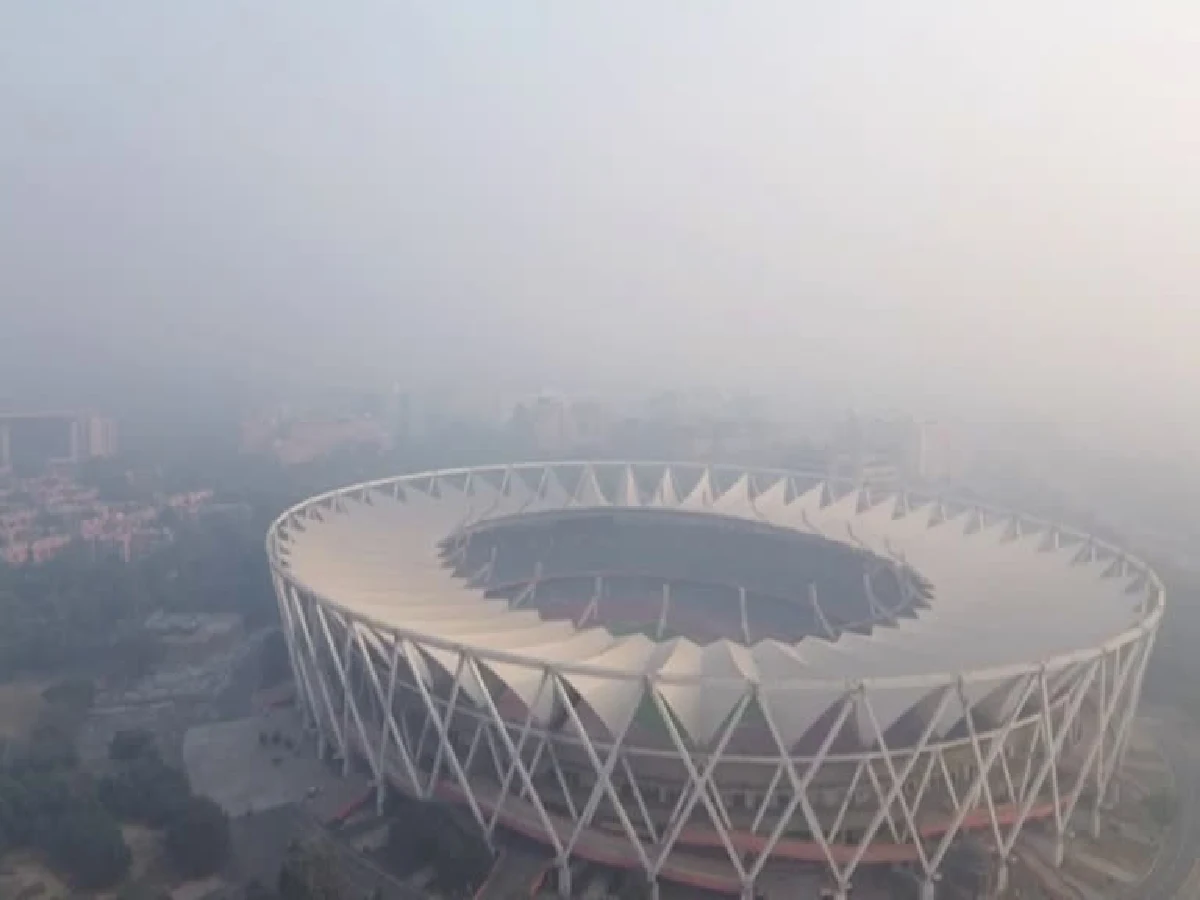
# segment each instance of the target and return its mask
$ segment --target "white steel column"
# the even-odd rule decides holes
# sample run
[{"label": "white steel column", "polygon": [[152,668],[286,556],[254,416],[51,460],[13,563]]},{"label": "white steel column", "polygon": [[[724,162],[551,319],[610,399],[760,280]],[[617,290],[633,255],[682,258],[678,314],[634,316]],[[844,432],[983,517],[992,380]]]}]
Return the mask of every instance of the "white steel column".
[{"label": "white steel column", "polygon": [[[376,781],[382,780],[382,760],[374,757],[371,751],[372,743],[367,733],[363,719],[358,709],[353,687],[343,657],[339,655],[323,608],[318,604],[315,609],[319,625],[326,640],[328,650],[343,689],[343,714],[348,709],[358,731],[362,753],[366,758]],[[344,626],[346,632],[344,640],[344,654],[348,656],[354,635],[350,627]],[[349,774],[350,754],[346,753],[343,759],[343,774]]]},{"label": "white steel column", "polygon": [[[459,655],[451,698],[445,719],[439,713],[435,702],[423,680],[419,675],[413,679],[426,708],[427,714],[439,738],[439,744],[431,770],[425,796],[430,797],[436,789],[439,776],[440,764],[444,754],[448,759],[451,769],[470,809],[481,830],[486,828],[486,820],[478,804],[469,780],[458,759],[454,748],[450,745],[448,723],[454,712],[454,704],[459,692],[460,682],[463,673],[465,656]],[[403,640],[403,650],[411,668],[415,671],[420,671],[412,662],[412,655],[421,652],[408,641]],[[485,831],[484,838],[490,849],[494,849],[490,838]]]},{"label": "white steel column", "polygon": [[[410,786],[416,792],[420,792],[420,781],[406,741],[397,724],[394,713],[394,700],[401,654],[399,639],[393,638],[387,677],[388,686],[385,692],[373,665],[366,666],[372,686],[381,705],[383,719],[378,749],[379,758],[382,770],[386,777],[387,767],[388,739],[390,735]],[[361,652],[369,660],[363,640],[362,635],[358,633],[357,638]],[[382,781],[379,787],[382,796],[383,786]]]},{"label": "white steel column", "polygon": [[344,756],[348,751],[344,735],[339,725],[338,718],[324,674],[324,667],[308,626],[308,613],[296,590],[292,587],[291,591],[297,616],[297,621],[312,663],[313,672],[319,688],[329,726],[333,732],[340,753]]},{"label": "white steel column", "polygon": [[513,771],[517,773],[539,818],[546,837],[551,843],[558,854],[562,855],[561,841],[536,790],[532,778],[523,763],[521,753],[534,717],[534,711],[549,680],[553,677],[547,669],[543,670],[538,690],[529,708],[519,744],[515,745],[489,691],[475,660],[468,657],[467,666],[481,687],[481,692],[485,707],[492,718],[494,729],[508,754],[510,766],[506,773],[501,792],[497,798],[497,817],[507,794]]},{"label": "white steel column", "polygon": [[[1057,768],[1067,729],[1061,729],[1057,735],[1045,728],[1045,715],[1040,717],[1042,724],[1042,738],[1045,749],[1044,758],[1041,762],[1039,770],[1018,810],[1018,814],[1009,831],[1008,837],[1003,846],[1003,856],[1007,857],[1012,851],[1013,846],[1032,808],[1037,801],[1043,784],[1051,771]],[[1090,688],[1095,675],[1099,668],[1099,662],[1095,659],[1088,667],[1087,672],[1071,690],[1065,718],[1069,720],[1074,718]],[[1038,680],[1044,680],[1046,674],[1042,672]],[[1056,807],[1055,814],[1061,816],[1061,810]],[[1054,802],[1058,804],[1058,798],[1054,797]]]},{"label": "white steel column", "polygon": [[1118,724],[1118,739],[1122,739],[1137,703],[1137,690],[1149,659],[1152,642],[1147,640],[1129,647],[1125,662],[1116,673],[1112,690],[1107,694],[1105,707],[1097,711],[1094,734],[1088,748],[1075,785],[1067,799],[1063,820],[1069,823],[1088,780],[1088,774],[1094,769],[1097,786],[1094,815],[1098,816],[1110,775],[1103,771],[1101,753],[1110,725],[1118,711],[1122,712],[1121,720]]},{"label": "white steel column", "polygon": [[286,584],[276,573],[273,577],[281,618],[281,628],[288,651],[303,721],[306,729],[315,725],[317,715],[316,698],[310,684],[302,651],[297,645],[298,639],[290,585]]},{"label": "white steel column", "polygon": [[749,690],[738,700],[723,727],[716,744],[709,754],[702,773],[697,770],[687,746],[673,720],[673,715],[655,687],[650,684],[651,696],[686,769],[689,781],[688,788],[681,796],[682,806],[662,841],[652,874],[655,879],[686,824],[698,800],[704,805],[714,830],[720,839],[738,876],[745,886],[747,878],[740,854],[733,847],[726,823],[728,816],[719,797],[714,801],[707,790],[713,775],[754,693]]},{"label": "white steel column", "polygon": [[[557,676],[553,681],[555,690],[566,712],[594,771],[595,781],[573,830],[564,845],[562,855],[555,861],[558,866],[567,866],[572,851],[585,829],[589,827],[597,811],[602,797],[608,798],[646,873],[651,877],[654,870],[643,844],[626,812],[611,779],[619,758],[624,741],[634,721],[634,716],[629,716],[622,729],[614,735],[605,759],[602,763],[597,749],[574,708],[572,699]],[[643,690],[652,690],[643,680]]]},{"label": "white steel column", "polygon": [[[1008,721],[997,737],[993,737],[991,747],[982,765],[978,765],[973,779],[955,812],[954,818],[930,860],[931,870],[935,872],[939,871],[942,863],[967,814],[976,807],[983,784],[996,760],[1017,720],[1015,714]],[[1044,672],[1039,674],[1026,676],[1026,683],[1020,699],[1015,708],[1020,709],[1027,701],[1044,676]],[[964,715],[970,715],[970,706],[964,709]]]},{"label": "white steel column", "polygon": [[882,751],[882,758],[892,784],[886,797],[882,795],[872,767],[868,761],[867,770],[880,802],[880,806],[872,823],[865,832],[847,873],[848,878],[852,876],[854,870],[861,861],[866,848],[873,839],[885,817],[890,820],[892,805],[898,803],[920,863],[928,878],[932,878],[934,873],[921,841],[919,828],[914,817],[914,812],[904,795],[903,788],[914,771],[921,756],[949,704],[950,692],[944,691],[935,712],[928,720],[916,745],[901,752],[907,756],[902,771],[898,772],[892,761],[892,754],[884,740],[884,732],[870,702],[869,691],[863,688],[861,700],[864,704],[878,743]]},{"label": "white steel column", "polygon": [[761,853],[747,874],[747,881],[751,884],[757,879],[774,849],[783,837],[797,809],[801,810],[812,836],[824,854],[830,873],[843,893],[849,890],[849,875],[840,868],[833,855],[824,831],[807,796],[808,787],[826,760],[831,748],[854,709],[853,696],[848,694],[841,699],[839,711],[822,741],[815,756],[808,760],[804,775],[798,775],[790,750],[771,714],[769,703],[759,703],[773,740],[780,753],[780,760],[791,785],[792,793]]}]

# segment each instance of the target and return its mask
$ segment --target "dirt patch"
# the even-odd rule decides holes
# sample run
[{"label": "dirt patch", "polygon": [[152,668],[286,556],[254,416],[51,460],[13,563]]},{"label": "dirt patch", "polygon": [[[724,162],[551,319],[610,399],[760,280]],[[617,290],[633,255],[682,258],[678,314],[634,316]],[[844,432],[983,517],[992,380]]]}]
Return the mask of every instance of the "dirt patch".
[{"label": "dirt patch", "polygon": [[19,739],[27,736],[38,720],[46,704],[42,695],[47,683],[37,681],[16,681],[0,684],[0,738],[9,739]]},{"label": "dirt patch", "polygon": [[141,826],[125,825],[121,829],[132,856],[130,879],[139,879],[151,874],[158,874],[163,867],[163,850],[164,838],[162,833]]},{"label": "dirt patch", "polygon": [[0,863],[0,896],[8,900],[69,900],[72,896],[70,889],[62,880],[46,867],[36,855],[26,852],[14,852],[6,855]]}]

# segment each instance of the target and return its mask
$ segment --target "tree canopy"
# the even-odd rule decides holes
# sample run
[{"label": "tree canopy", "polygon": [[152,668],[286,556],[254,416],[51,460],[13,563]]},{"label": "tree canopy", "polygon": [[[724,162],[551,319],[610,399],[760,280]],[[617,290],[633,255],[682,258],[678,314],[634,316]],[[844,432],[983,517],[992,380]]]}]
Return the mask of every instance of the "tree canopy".
[{"label": "tree canopy", "polygon": [[53,867],[80,889],[97,890],[111,887],[122,879],[130,864],[130,854],[115,820],[98,801],[93,778],[79,768],[70,722],[78,723],[77,708],[89,692],[73,689],[45,693],[50,704],[28,740],[6,745],[0,766],[0,851],[25,847],[43,853]]},{"label": "tree canopy", "polygon": [[337,873],[336,861],[330,848],[321,842],[295,842],[289,848],[279,875],[278,886],[279,900],[341,900],[342,893]]},{"label": "tree canopy", "polygon": [[259,650],[260,686],[264,688],[273,687],[291,676],[291,665],[286,641],[282,633],[274,630],[263,642]]},{"label": "tree canopy", "polygon": [[387,838],[387,856],[400,870],[413,870],[432,864],[436,871],[436,884],[444,892],[452,895],[473,891],[486,877],[492,863],[491,853],[474,822],[458,816],[453,809],[442,804],[403,800],[396,805],[394,818],[389,826]]},{"label": "tree canopy", "polygon": [[115,900],[171,900],[171,895],[169,891],[161,886],[155,885],[143,880],[138,880],[125,885],[117,894]]},{"label": "tree canopy", "polygon": [[129,761],[110,774],[101,778],[97,786],[97,793],[101,802],[114,816],[123,821],[140,823],[155,828],[166,828],[185,810],[191,797],[190,787],[185,775],[179,770],[167,765],[155,754],[147,754]]},{"label": "tree canopy", "polygon": [[228,817],[216,803],[207,798],[193,796],[167,828],[165,847],[173,868],[181,875],[189,879],[206,877],[218,871],[229,858],[231,847]]},{"label": "tree canopy", "polygon": [[148,756],[157,756],[157,747],[154,735],[148,729],[122,729],[115,732],[109,743],[109,758],[114,761],[123,762],[131,761]]},{"label": "tree canopy", "polygon": [[40,842],[55,868],[66,874],[77,887],[87,890],[100,890],[113,886],[125,876],[131,864],[131,853],[116,822],[97,805],[81,805],[46,823]]},{"label": "tree canopy", "polygon": [[179,611],[237,611],[253,621],[267,621],[275,614],[274,596],[257,523],[218,520],[192,522],[178,529],[175,541],[130,564],[107,556],[94,557],[86,545],[74,546],[43,564],[12,567],[0,564],[0,678],[20,673],[52,671],[66,666],[101,665],[115,668],[117,674],[138,678],[155,659],[156,643],[142,632],[142,625],[151,612],[160,608]]},{"label": "tree canopy", "polygon": [[242,894],[242,900],[277,900],[278,894],[274,891],[256,879],[252,879],[244,888]]}]

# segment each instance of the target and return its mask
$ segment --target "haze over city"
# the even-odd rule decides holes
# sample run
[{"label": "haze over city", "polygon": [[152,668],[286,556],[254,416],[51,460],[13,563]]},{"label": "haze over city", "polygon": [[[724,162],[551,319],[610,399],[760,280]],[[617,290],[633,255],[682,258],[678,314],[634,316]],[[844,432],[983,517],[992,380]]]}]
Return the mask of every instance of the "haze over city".
[{"label": "haze over city", "polygon": [[807,395],[832,394],[848,404],[1043,412],[1167,431],[1199,384],[1191,355],[1200,320],[1190,294],[1200,268],[1188,242],[1200,225],[1200,190],[1193,172],[1200,12],[1185,3],[841,4],[833,11],[792,4],[503,5],[467,10],[433,4],[209,4],[180,10],[136,0],[64,13],[53,5],[25,4],[6,10],[0,57],[0,178],[6,371],[29,377],[53,346],[64,386],[156,371],[195,385],[215,374],[271,379],[499,378],[520,385],[592,390],[701,382]]},{"label": "haze over city", "polygon": [[63,900],[455,900],[1191,900],[1200,894],[1199,428],[1200,254],[1200,5],[1179,0],[847,3],[727,2],[493,3],[113,0],[102,4],[0,3],[0,896]]}]

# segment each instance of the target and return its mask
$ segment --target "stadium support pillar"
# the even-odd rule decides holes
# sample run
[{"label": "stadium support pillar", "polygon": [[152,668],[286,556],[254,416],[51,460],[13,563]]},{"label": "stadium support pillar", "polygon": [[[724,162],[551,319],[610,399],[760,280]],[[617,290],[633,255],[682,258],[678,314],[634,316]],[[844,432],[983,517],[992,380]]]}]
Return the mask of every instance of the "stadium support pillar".
[{"label": "stadium support pillar", "polygon": [[565,900],[569,900],[572,895],[571,885],[572,881],[571,872],[569,861],[564,859],[558,866],[558,872],[557,883],[559,896]]},{"label": "stadium support pillar", "polygon": [[994,896],[999,897],[1007,890],[1008,884],[1008,868],[1007,863],[1003,861],[997,866],[995,883]]},{"label": "stadium support pillar", "polygon": [[936,896],[936,883],[932,880],[926,880],[922,882],[920,889],[920,900],[935,900]]},{"label": "stadium support pillar", "polygon": [[1101,813],[1098,801],[1091,811],[1090,831],[1093,839],[1099,840],[1101,833]]},{"label": "stadium support pillar", "polygon": [[1065,857],[1065,841],[1060,835],[1055,841],[1054,847],[1053,860],[1055,867],[1060,868],[1064,865]]}]

